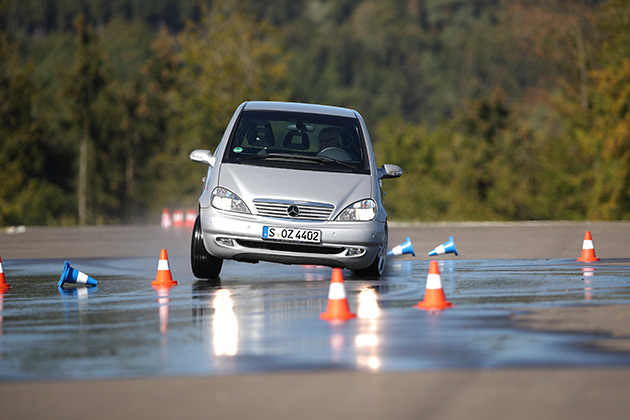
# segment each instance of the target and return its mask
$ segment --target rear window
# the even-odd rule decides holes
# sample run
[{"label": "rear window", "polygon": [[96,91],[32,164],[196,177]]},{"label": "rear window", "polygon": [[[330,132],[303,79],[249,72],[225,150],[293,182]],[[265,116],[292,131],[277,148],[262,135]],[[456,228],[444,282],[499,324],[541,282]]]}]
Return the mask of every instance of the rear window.
[{"label": "rear window", "polygon": [[232,133],[223,162],[307,170],[333,171],[359,173],[369,173],[369,164],[363,138],[356,119],[352,118],[315,114],[272,111],[244,111]]}]

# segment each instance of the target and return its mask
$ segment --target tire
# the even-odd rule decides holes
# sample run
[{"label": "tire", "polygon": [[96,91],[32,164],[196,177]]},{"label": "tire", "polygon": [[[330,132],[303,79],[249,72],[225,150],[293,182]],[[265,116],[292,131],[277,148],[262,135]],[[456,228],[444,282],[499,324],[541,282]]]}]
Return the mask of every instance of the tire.
[{"label": "tire", "polygon": [[364,269],[354,271],[354,275],[359,278],[376,279],[380,278],[383,274],[385,270],[386,260],[387,255],[388,237],[388,228],[386,223],[385,228],[385,233],[382,240],[377,254],[374,260],[371,265]]},{"label": "tire", "polygon": [[213,256],[207,252],[202,237],[200,216],[197,216],[193,230],[191,242],[191,265],[192,271],[195,277],[203,279],[214,279],[218,277],[222,268],[223,260]]}]

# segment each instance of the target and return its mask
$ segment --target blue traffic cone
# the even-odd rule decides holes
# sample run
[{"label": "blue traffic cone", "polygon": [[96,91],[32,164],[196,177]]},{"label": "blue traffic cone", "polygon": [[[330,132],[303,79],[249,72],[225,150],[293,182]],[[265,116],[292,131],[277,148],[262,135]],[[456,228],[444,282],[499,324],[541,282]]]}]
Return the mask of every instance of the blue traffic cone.
[{"label": "blue traffic cone", "polygon": [[62,287],[65,283],[82,284],[93,286],[97,286],[97,281],[84,273],[75,269],[71,267],[69,262],[65,260],[64,268],[57,287]]},{"label": "blue traffic cone", "polygon": [[443,244],[438,246],[428,253],[429,256],[433,256],[441,254],[452,253],[454,253],[457,257],[458,253],[455,247],[453,236],[450,236],[448,241]]},{"label": "blue traffic cone", "polygon": [[395,256],[407,254],[411,253],[414,257],[415,255],[411,241],[410,237],[406,237],[406,242],[391,249],[387,254],[389,256]]}]

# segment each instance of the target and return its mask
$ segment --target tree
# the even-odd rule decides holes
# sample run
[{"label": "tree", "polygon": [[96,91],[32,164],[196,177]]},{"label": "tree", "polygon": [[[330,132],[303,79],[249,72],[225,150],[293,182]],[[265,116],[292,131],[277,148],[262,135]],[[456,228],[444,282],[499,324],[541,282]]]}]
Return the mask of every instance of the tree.
[{"label": "tree", "polygon": [[42,121],[37,118],[37,91],[32,64],[22,65],[17,50],[17,45],[9,42],[5,34],[0,31],[0,180],[0,225],[21,224],[52,224],[60,222],[66,209],[66,203],[63,190],[53,182],[53,177],[48,176],[54,161],[59,154],[45,139]]},{"label": "tree", "polygon": [[[139,216],[142,210],[159,211],[164,206],[172,206],[181,205],[181,196],[178,190],[181,180],[173,177],[172,169],[174,165],[172,152],[176,147],[177,137],[172,130],[176,116],[175,98],[180,90],[180,65],[176,39],[163,26],[151,46],[153,57],[146,61],[132,88],[122,95],[125,108],[121,123],[121,129],[125,136],[129,154],[127,158],[126,177],[130,179],[130,172],[133,172],[133,183],[127,182],[128,197],[135,203],[133,207]],[[178,166],[182,166],[188,160],[181,159]]]},{"label": "tree", "polygon": [[[458,162],[453,161],[454,156],[449,153],[455,134],[449,125],[443,124],[431,129],[421,124],[412,124],[394,116],[382,121],[377,127],[374,134],[381,139],[375,145],[375,154],[379,165],[386,163],[393,163],[402,167],[404,174],[400,180],[385,180],[381,183],[386,192],[385,204],[389,217],[395,220],[424,221],[449,220],[461,220],[474,212],[468,196],[459,194],[461,185],[451,182],[453,173],[458,170],[453,166]],[[460,204],[466,209],[467,213],[458,208]]]},{"label": "tree", "polygon": [[67,90],[69,95],[74,101],[71,107],[73,119],[79,132],[78,173],[77,177],[78,217],[79,224],[85,224],[88,220],[88,192],[90,181],[88,177],[88,165],[93,164],[94,159],[89,150],[95,134],[97,117],[94,107],[99,95],[106,86],[107,80],[103,69],[104,61],[97,36],[92,25],[88,24],[84,15],[79,15],[75,22],[78,39],[78,48],[76,59]]},{"label": "tree", "polygon": [[577,134],[590,144],[594,153],[593,180],[593,188],[594,196],[590,203],[588,213],[589,217],[599,219],[630,219],[630,3],[623,0],[609,0],[600,7],[597,17],[597,23],[604,36],[604,43],[598,55],[600,67],[590,73],[595,83],[592,92],[592,106],[587,115],[588,125],[583,129],[576,130]]},{"label": "tree", "polygon": [[188,154],[196,148],[215,149],[233,112],[241,102],[248,100],[285,100],[287,95],[285,82],[287,73],[286,60],[279,37],[273,27],[266,22],[252,20],[238,2],[216,1],[208,8],[203,8],[199,22],[189,22],[184,30],[176,38],[178,68],[175,83],[166,94],[171,113],[166,134],[168,138],[160,157],[155,156],[161,162],[158,179],[172,181],[162,184],[163,191],[167,191],[172,199],[193,197],[198,191],[199,172],[191,169]]},{"label": "tree", "polygon": [[576,101],[582,109],[588,109],[589,89],[589,80],[588,73],[592,66],[593,52],[596,39],[592,23],[594,13],[589,1],[581,2],[559,0],[517,0],[508,3],[505,20],[506,29],[510,30],[516,47],[513,52],[525,57],[536,56],[544,60],[544,67],[539,74],[540,79],[538,87],[553,88],[560,88],[568,98]]},{"label": "tree", "polygon": [[178,104],[182,123],[190,139],[189,143],[216,145],[224,128],[237,105],[242,101],[256,99],[260,100],[285,99],[287,91],[284,84],[287,71],[286,62],[279,37],[272,26],[264,21],[255,21],[250,19],[238,2],[216,1],[210,8],[202,9],[202,16],[198,23],[189,22],[187,26],[177,39],[180,47],[180,61],[182,65],[180,86],[184,89],[178,97]]}]

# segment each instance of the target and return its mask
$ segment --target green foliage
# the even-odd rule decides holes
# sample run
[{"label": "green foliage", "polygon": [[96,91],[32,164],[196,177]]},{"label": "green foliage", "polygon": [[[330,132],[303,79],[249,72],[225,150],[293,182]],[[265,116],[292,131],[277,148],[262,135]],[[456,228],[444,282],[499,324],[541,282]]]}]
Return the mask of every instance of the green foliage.
[{"label": "green foliage", "polygon": [[[69,124],[75,127],[78,146],[78,168],[77,175],[78,207],[78,223],[83,224],[94,221],[99,217],[91,211],[102,197],[98,195],[107,194],[107,186],[97,182],[102,181],[102,175],[98,170],[103,151],[101,144],[105,142],[102,136],[100,115],[103,115],[103,97],[101,93],[106,87],[108,82],[106,72],[104,68],[104,59],[97,35],[92,25],[88,24],[84,15],[79,15],[76,21],[76,26],[78,34],[78,48],[74,65],[65,89],[67,95],[70,99],[69,104]],[[88,172],[88,168],[97,170]]]},{"label": "green foliage", "polygon": [[34,85],[32,65],[20,66],[15,44],[9,43],[5,35],[0,37],[0,136],[1,141],[0,150],[0,219],[0,225],[23,224],[52,224],[64,222],[64,218],[59,218],[68,208],[61,188],[45,176],[52,166],[49,158],[62,157],[43,136],[43,131],[40,121],[36,118],[34,102],[38,96]]},{"label": "green foliage", "polygon": [[588,217],[607,219],[630,219],[630,5],[627,1],[611,0],[603,5],[597,20],[605,37],[604,45],[598,56],[603,66],[591,73],[594,82],[592,97],[592,107],[588,112],[589,125],[584,133],[595,146],[596,152],[594,159],[593,184],[594,197],[588,209]]},{"label": "green foliage", "polygon": [[423,126],[408,125],[401,121],[391,120],[379,125],[378,136],[383,139],[377,144],[376,151],[381,159],[396,162],[406,168],[403,179],[391,186],[385,184],[388,195],[388,206],[396,217],[411,220],[527,220],[547,218],[542,197],[537,197],[537,186],[543,183],[539,144],[529,132],[518,127],[512,118],[501,95],[497,94],[491,98],[470,104],[468,113],[434,129],[430,130]]},{"label": "green foliage", "polygon": [[182,66],[179,76],[181,81],[175,96],[175,106],[180,117],[176,121],[178,134],[185,130],[186,135],[181,139],[185,147],[216,147],[220,139],[223,129],[236,107],[242,102],[249,99],[267,100],[282,99],[287,96],[283,89],[283,80],[286,76],[286,61],[283,57],[280,42],[272,27],[264,22],[255,22],[249,18],[242,8],[227,1],[216,1],[211,9],[203,10],[202,19],[197,23],[191,23],[176,37],[180,49],[178,58]]},{"label": "green foliage", "polygon": [[282,53],[282,46],[275,30],[264,21],[257,22],[252,20],[241,7],[230,2],[216,1],[211,8],[203,9],[199,22],[189,22],[185,29],[175,37],[174,59],[178,67],[173,83],[166,92],[171,113],[167,129],[168,141],[157,157],[161,167],[158,178],[163,180],[163,192],[172,197],[187,200],[192,207],[200,185],[199,181],[204,174],[201,167],[191,167],[188,155],[194,149],[201,148],[214,150],[219,142],[226,125],[237,106],[245,100],[276,100],[285,98],[286,60]]},{"label": "green foliage", "polygon": [[250,0],[71,1],[5,0],[0,3],[0,224],[136,223],[154,220],[162,207],[194,207],[204,169],[189,162],[188,155],[195,148],[215,149],[234,109],[245,100],[293,100],[347,106],[361,111],[371,129],[379,163],[395,163],[404,168],[404,178],[383,181],[391,219],[424,221],[439,220],[630,219],[630,4],[625,0],[568,3],[562,0],[409,0],[401,3],[388,0],[279,0],[273,3]]}]

